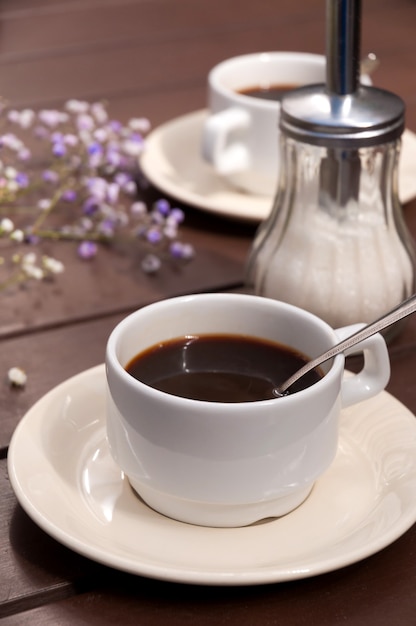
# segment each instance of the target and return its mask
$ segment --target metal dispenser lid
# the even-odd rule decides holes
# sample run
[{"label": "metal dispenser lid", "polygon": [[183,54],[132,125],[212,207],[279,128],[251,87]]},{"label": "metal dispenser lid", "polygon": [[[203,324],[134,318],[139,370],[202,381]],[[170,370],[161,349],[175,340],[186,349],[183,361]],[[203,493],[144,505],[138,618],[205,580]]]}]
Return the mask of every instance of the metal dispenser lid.
[{"label": "metal dispenser lid", "polygon": [[404,129],[404,102],[396,95],[388,91],[368,86],[360,85],[359,78],[360,34],[360,0],[327,0],[327,14],[326,59],[327,69],[326,84],[311,85],[291,91],[282,99],[280,118],[280,127],[287,135],[306,143],[334,148],[356,148],[375,145],[395,140],[401,135]]}]

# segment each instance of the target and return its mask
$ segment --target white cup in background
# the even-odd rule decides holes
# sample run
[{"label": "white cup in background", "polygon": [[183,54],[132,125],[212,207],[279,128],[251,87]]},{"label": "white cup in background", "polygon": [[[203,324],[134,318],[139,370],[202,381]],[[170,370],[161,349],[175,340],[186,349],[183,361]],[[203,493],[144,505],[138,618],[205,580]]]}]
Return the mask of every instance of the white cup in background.
[{"label": "white cup in background", "polygon": [[254,194],[271,195],[275,192],[278,174],[278,119],[280,106],[278,101],[266,100],[242,94],[239,91],[257,87],[266,88],[277,85],[286,85],[296,87],[310,83],[321,83],[325,81],[325,59],[323,55],[295,52],[265,52],[239,56],[223,61],[211,70],[208,77],[208,101],[209,115],[204,125],[202,140],[202,152],[204,159],[211,163],[217,172],[228,179],[237,187]]},{"label": "white cup in background", "polygon": [[[240,93],[240,91],[257,87],[266,88],[279,85],[297,87],[307,84],[324,83],[326,79],[325,73],[326,61],[323,55],[299,52],[264,52],[239,56],[223,61],[212,69],[208,76],[208,104],[209,112],[202,133],[202,154],[204,159],[212,164],[217,173],[229,181],[237,188],[256,195],[273,195],[276,190],[279,173],[279,132],[278,125],[280,106],[279,101],[267,100]],[[366,76],[362,82],[371,83]]]}]

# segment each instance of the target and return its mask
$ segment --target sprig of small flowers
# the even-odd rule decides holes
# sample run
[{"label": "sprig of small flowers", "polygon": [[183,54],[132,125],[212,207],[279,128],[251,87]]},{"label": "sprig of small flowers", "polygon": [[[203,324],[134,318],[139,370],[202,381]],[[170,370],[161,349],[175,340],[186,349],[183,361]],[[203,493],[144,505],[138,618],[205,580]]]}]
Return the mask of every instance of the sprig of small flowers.
[{"label": "sprig of small flowers", "polygon": [[[103,103],[89,103],[78,100],[68,100],[62,110],[4,110],[1,116],[7,129],[0,136],[0,243],[36,244],[45,239],[76,241],[79,258],[86,260],[94,258],[100,246],[121,238],[137,240],[144,244],[147,252],[142,261],[142,270],[147,273],[157,272],[165,259],[180,261],[192,259],[194,252],[192,246],[179,240],[179,228],[184,219],[183,211],[170,205],[166,199],[160,199],[149,208],[138,199],[137,164],[151,123],[145,118],[130,119],[126,125],[110,119]],[[39,280],[62,272],[64,268],[60,261],[44,255],[14,253],[12,274],[0,284],[3,289],[14,283],[32,279]],[[62,227],[62,215],[69,221]]]}]

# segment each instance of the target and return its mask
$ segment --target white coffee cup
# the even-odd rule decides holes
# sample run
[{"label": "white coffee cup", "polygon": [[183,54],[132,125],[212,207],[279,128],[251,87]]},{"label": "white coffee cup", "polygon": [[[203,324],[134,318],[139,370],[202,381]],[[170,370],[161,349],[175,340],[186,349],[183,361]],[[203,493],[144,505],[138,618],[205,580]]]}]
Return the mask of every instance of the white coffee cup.
[{"label": "white coffee cup", "polygon": [[[256,195],[273,195],[276,190],[279,173],[279,132],[278,125],[280,106],[278,101],[266,100],[239,93],[243,90],[258,87],[265,88],[278,85],[289,85],[296,87],[307,84],[325,82],[326,61],[323,55],[298,52],[266,52],[239,56],[223,61],[210,71],[208,77],[208,104],[209,112],[202,131],[202,157],[213,166],[217,173],[229,181],[235,187]],[[370,83],[368,77],[363,77],[363,82]]]},{"label": "white coffee cup", "polygon": [[265,338],[291,346],[312,358],[357,329],[357,325],[335,331],[316,316],[285,303],[257,296],[234,294],[202,294],[169,299],[145,307],[128,316],[113,331],[108,342],[106,354],[106,370],[108,389],[107,432],[111,453],[134,489],[149,506],[171,518],[198,525],[228,527],[243,526],[267,517],[284,515],[302,503],[308,496],[315,482],[331,463],[337,450],[340,409],[378,393],[386,386],[390,372],[388,353],[384,340],[379,334],[369,338],[353,351],[364,351],[364,367],[358,375],[344,377],[344,356],[340,355],[324,367],[325,375],[310,387],[282,398],[251,402],[224,403],[201,401],[175,396],[155,389],[134,378],[124,368],[137,354],[154,345],[176,337],[199,334],[236,334]]}]

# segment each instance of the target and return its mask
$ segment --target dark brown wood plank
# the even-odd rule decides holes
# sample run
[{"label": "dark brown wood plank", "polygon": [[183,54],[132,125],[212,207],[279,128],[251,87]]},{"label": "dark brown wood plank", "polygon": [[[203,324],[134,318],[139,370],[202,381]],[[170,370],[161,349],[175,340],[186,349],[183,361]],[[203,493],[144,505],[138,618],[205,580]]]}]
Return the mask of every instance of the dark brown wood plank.
[{"label": "dark brown wood plank", "polygon": [[[267,0],[245,5],[242,11],[236,11],[237,4],[232,2],[225,4],[215,0],[210,4],[209,12],[191,0],[173,1],[166,0],[140,1],[122,0],[118,2],[78,2],[56,3],[31,8],[5,7],[0,8],[0,18],[3,22],[0,62],[12,62],[18,59],[33,56],[44,56],[52,53],[62,55],[69,54],[77,48],[83,49],[115,47],[121,44],[138,43],[143,46],[152,41],[191,39],[225,30],[236,30],[261,26],[266,28],[286,22],[304,22],[319,14],[323,15],[322,6],[319,0],[310,1],[295,12],[282,4],[277,11],[275,4]],[[192,22],[192,29],[186,27]]]},{"label": "dark brown wood plank", "polygon": [[[196,3],[182,1],[175,4],[166,0],[153,3],[104,3],[97,19],[96,4],[69,3],[67,12],[48,6],[42,10],[36,19],[36,10],[29,20],[24,20],[25,14],[3,12],[0,63],[3,96],[16,106],[36,105],[45,106],[50,102],[58,103],[70,97],[103,98],[145,97],[149,89],[156,89],[168,107],[168,95],[180,85],[187,89],[194,87],[204,89],[207,71],[218,61],[232,55],[267,49],[294,49],[323,52],[325,48],[324,8],[321,3],[307,3],[303,10],[289,11],[283,3],[277,8],[265,0],[254,7],[247,3],[237,11],[233,3],[224,5],[218,0],[210,5],[210,11],[201,11]],[[416,9],[405,1],[395,2],[386,0],[374,9],[373,2],[363,3],[363,53],[373,49],[383,61],[374,79],[376,84],[402,95],[411,107],[408,117],[410,127],[416,127],[416,94],[413,77],[412,28]]]},{"label": "dark brown wood plank", "polygon": [[48,102],[77,97],[89,99],[110,98],[129,93],[144,93],[152,88],[164,89],[205,83],[207,73],[212,66],[224,58],[237,54],[273,48],[277,37],[283,48],[305,49],[305,36],[309,44],[308,50],[322,52],[322,20],[316,20],[298,27],[296,40],[288,34],[288,30],[281,26],[277,33],[272,29],[266,31],[262,28],[249,30],[217,33],[215,37],[208,35],[186,40],[180,39],[173,44],[169,41],[149,42],[144,47],[139,43],[112,49],[94,50],[85,55],[83,51],[77,51],[70,56],[50,56],[40,59],[26,60],[2,66],[2,94],[14,106],[42,106]]},{"label": "dark brown wood plank", "polygon": [[90,577],[92,581],[99,566],[91,561],[80,556],[56,542],[34,524],[19,506],[11,489],[7,474],[6,459],[0,460],[0,488],[1,492],[0,509],[0,619],[8,614],[18,613],[28,607],[38,606],[55,598],[56,600],[72,596],[82,589],[83,581]]},{"label": "dark brown wood plank", "polygon": [[[12,432],[20,419],[35,401],[59,383],[76,373],[103,362],[106,342],[111,330],[124,315],[120,314],[96,321],[87,322],[13,338],[2,341],[2,349],[0,353],[0,413],[2,417],[0,424],[0,449],[7,446]],[[28,381],[25,387],[20,389],[10,388],[6,379],[7,370],[12,366],[22,367],[28,375]]]}]

